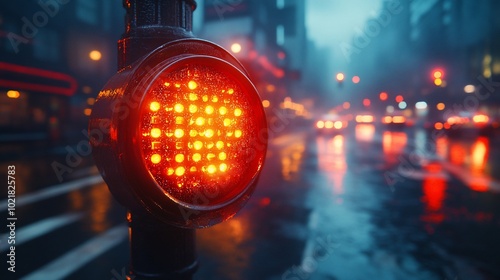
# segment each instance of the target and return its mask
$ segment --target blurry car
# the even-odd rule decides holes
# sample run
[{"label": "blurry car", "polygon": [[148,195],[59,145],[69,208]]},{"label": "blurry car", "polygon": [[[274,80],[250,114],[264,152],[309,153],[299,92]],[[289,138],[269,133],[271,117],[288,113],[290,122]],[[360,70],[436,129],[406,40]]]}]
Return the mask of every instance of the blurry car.
[{"label": "blurry car", "polygon": [[336,133],[340,132],[344,130],[348,127],[348,121],[340,116],[331,114],[327,114],[318,119],[315,124],[315,127],[318,133]]},{"label": "blurry car", "polygon": [[374,115],[370,113],[359,113],[361,114],[357,114],[355,118],[356,123],[361,124],[370,124],[374,123],[375,119]]},{"label": "blurry car", "polygon": [[382,117],[382,124],[389,128],[402,128],[406,126],[409,126],[413,123],[409,120],[408,120],[406,116],[404,116],[402,112],[393,112],[395,113],[387,114]]}]

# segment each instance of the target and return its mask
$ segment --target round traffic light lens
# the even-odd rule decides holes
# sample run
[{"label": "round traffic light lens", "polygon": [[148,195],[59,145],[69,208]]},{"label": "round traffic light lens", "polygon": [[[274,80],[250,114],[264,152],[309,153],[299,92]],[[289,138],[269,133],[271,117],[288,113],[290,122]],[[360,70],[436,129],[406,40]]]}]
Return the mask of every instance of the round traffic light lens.
[{"label": "round traffic light lens", "polygon": [[243,192],[261,168],[265,151],[259,151],[258,147],[263,141],[259,139],[266,130],[266,123],[260,99],[255,89],[249,93],[248,80],[241,72],[226,65],[215,67],[208,63],[195,64],[191,63],[165,68],[154,80],[147,90],[141,105],[140,122],[140,147],[146,168],[162,190],[172,199],[191,205],[214,205],[226,202]]}]

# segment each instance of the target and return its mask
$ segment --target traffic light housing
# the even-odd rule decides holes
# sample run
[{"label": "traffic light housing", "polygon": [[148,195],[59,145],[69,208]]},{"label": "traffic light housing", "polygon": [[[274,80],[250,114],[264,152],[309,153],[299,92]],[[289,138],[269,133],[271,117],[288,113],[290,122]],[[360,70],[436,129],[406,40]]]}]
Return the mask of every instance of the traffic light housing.
[{"label": "traffic light housing", "polygon": [[267,147],[267,124],[263,107],[259,95],[242,66],[233,56],[219,46],[204,40],[188,38],[166,43],[113,76],[100,92],[93,109],[89,124],[89,134],[96,164],[114,196],[133,213],[147,213],[168,224],[188,228],[198,228],[212,225],[232,217],[247,201],[254,189],[264,161]]}]

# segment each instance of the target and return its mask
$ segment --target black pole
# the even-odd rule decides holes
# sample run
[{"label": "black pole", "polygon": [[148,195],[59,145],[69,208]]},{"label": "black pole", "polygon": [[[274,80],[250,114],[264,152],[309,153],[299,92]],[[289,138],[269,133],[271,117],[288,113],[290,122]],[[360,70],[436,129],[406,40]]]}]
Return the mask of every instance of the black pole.
[{"label": "black pole", "polygon": [[[175,227],[159,221],[151,215],[140,213],[128,213],[129,234],[131,261],[130,279],[163,279],[190,280],[197,267],[197,260],[195,250],[195,230]],[[196,5],[195,0],[122,0],[126,11],[125,25],[126,29],[122,37],[118,42],[118,70],[126,67],[163,44],[177,39],[193,37],[192,30],[192,15]]]},{"label": "black pole", "polygon": [[163,44],[176,39],[193,37],[192,30],[192,16],[196,6],[196,0],[123,0],[123,5],[126,10],[125,23],[125,32],[122,37],[118,42],[118,69],[121,69],[131,64],[139,58],[155,49]]},{"label": "black pole", "polygon": [[164,224],[153,217],[149,215],[139,215],[128,213],[128,219],[130,231],[131,275],[136,279],[163,279],[190,280],[197,268],[197,260],[195,250],[195,230],[180,228]]}]

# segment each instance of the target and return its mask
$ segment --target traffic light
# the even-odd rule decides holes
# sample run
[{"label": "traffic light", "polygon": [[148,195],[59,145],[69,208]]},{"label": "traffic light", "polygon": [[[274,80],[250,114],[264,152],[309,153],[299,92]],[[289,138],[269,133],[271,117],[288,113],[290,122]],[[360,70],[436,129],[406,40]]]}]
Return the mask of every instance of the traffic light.
[{"label": "traffic light", "polygon": [[438,68],[432,71],[432,77],[433,81],[436,86],[442,86],[444,81],[444,72],[442,69]]},{"label": "traffic light", "polygon": [[209,226],[230,218],[246,203],[255,186],[264,161],[267,147],[267,124],[263,107],[258,93],[239,62],[225,50],[215,44],[202,40],[189,38],[177,40],[163,45],[130,66],[117,73],[102,89],[94,106],[89,125],[89,132],[96,164],[114,196],[133,213],[147,213],[171,225],[188,228],[197,228]]}]

